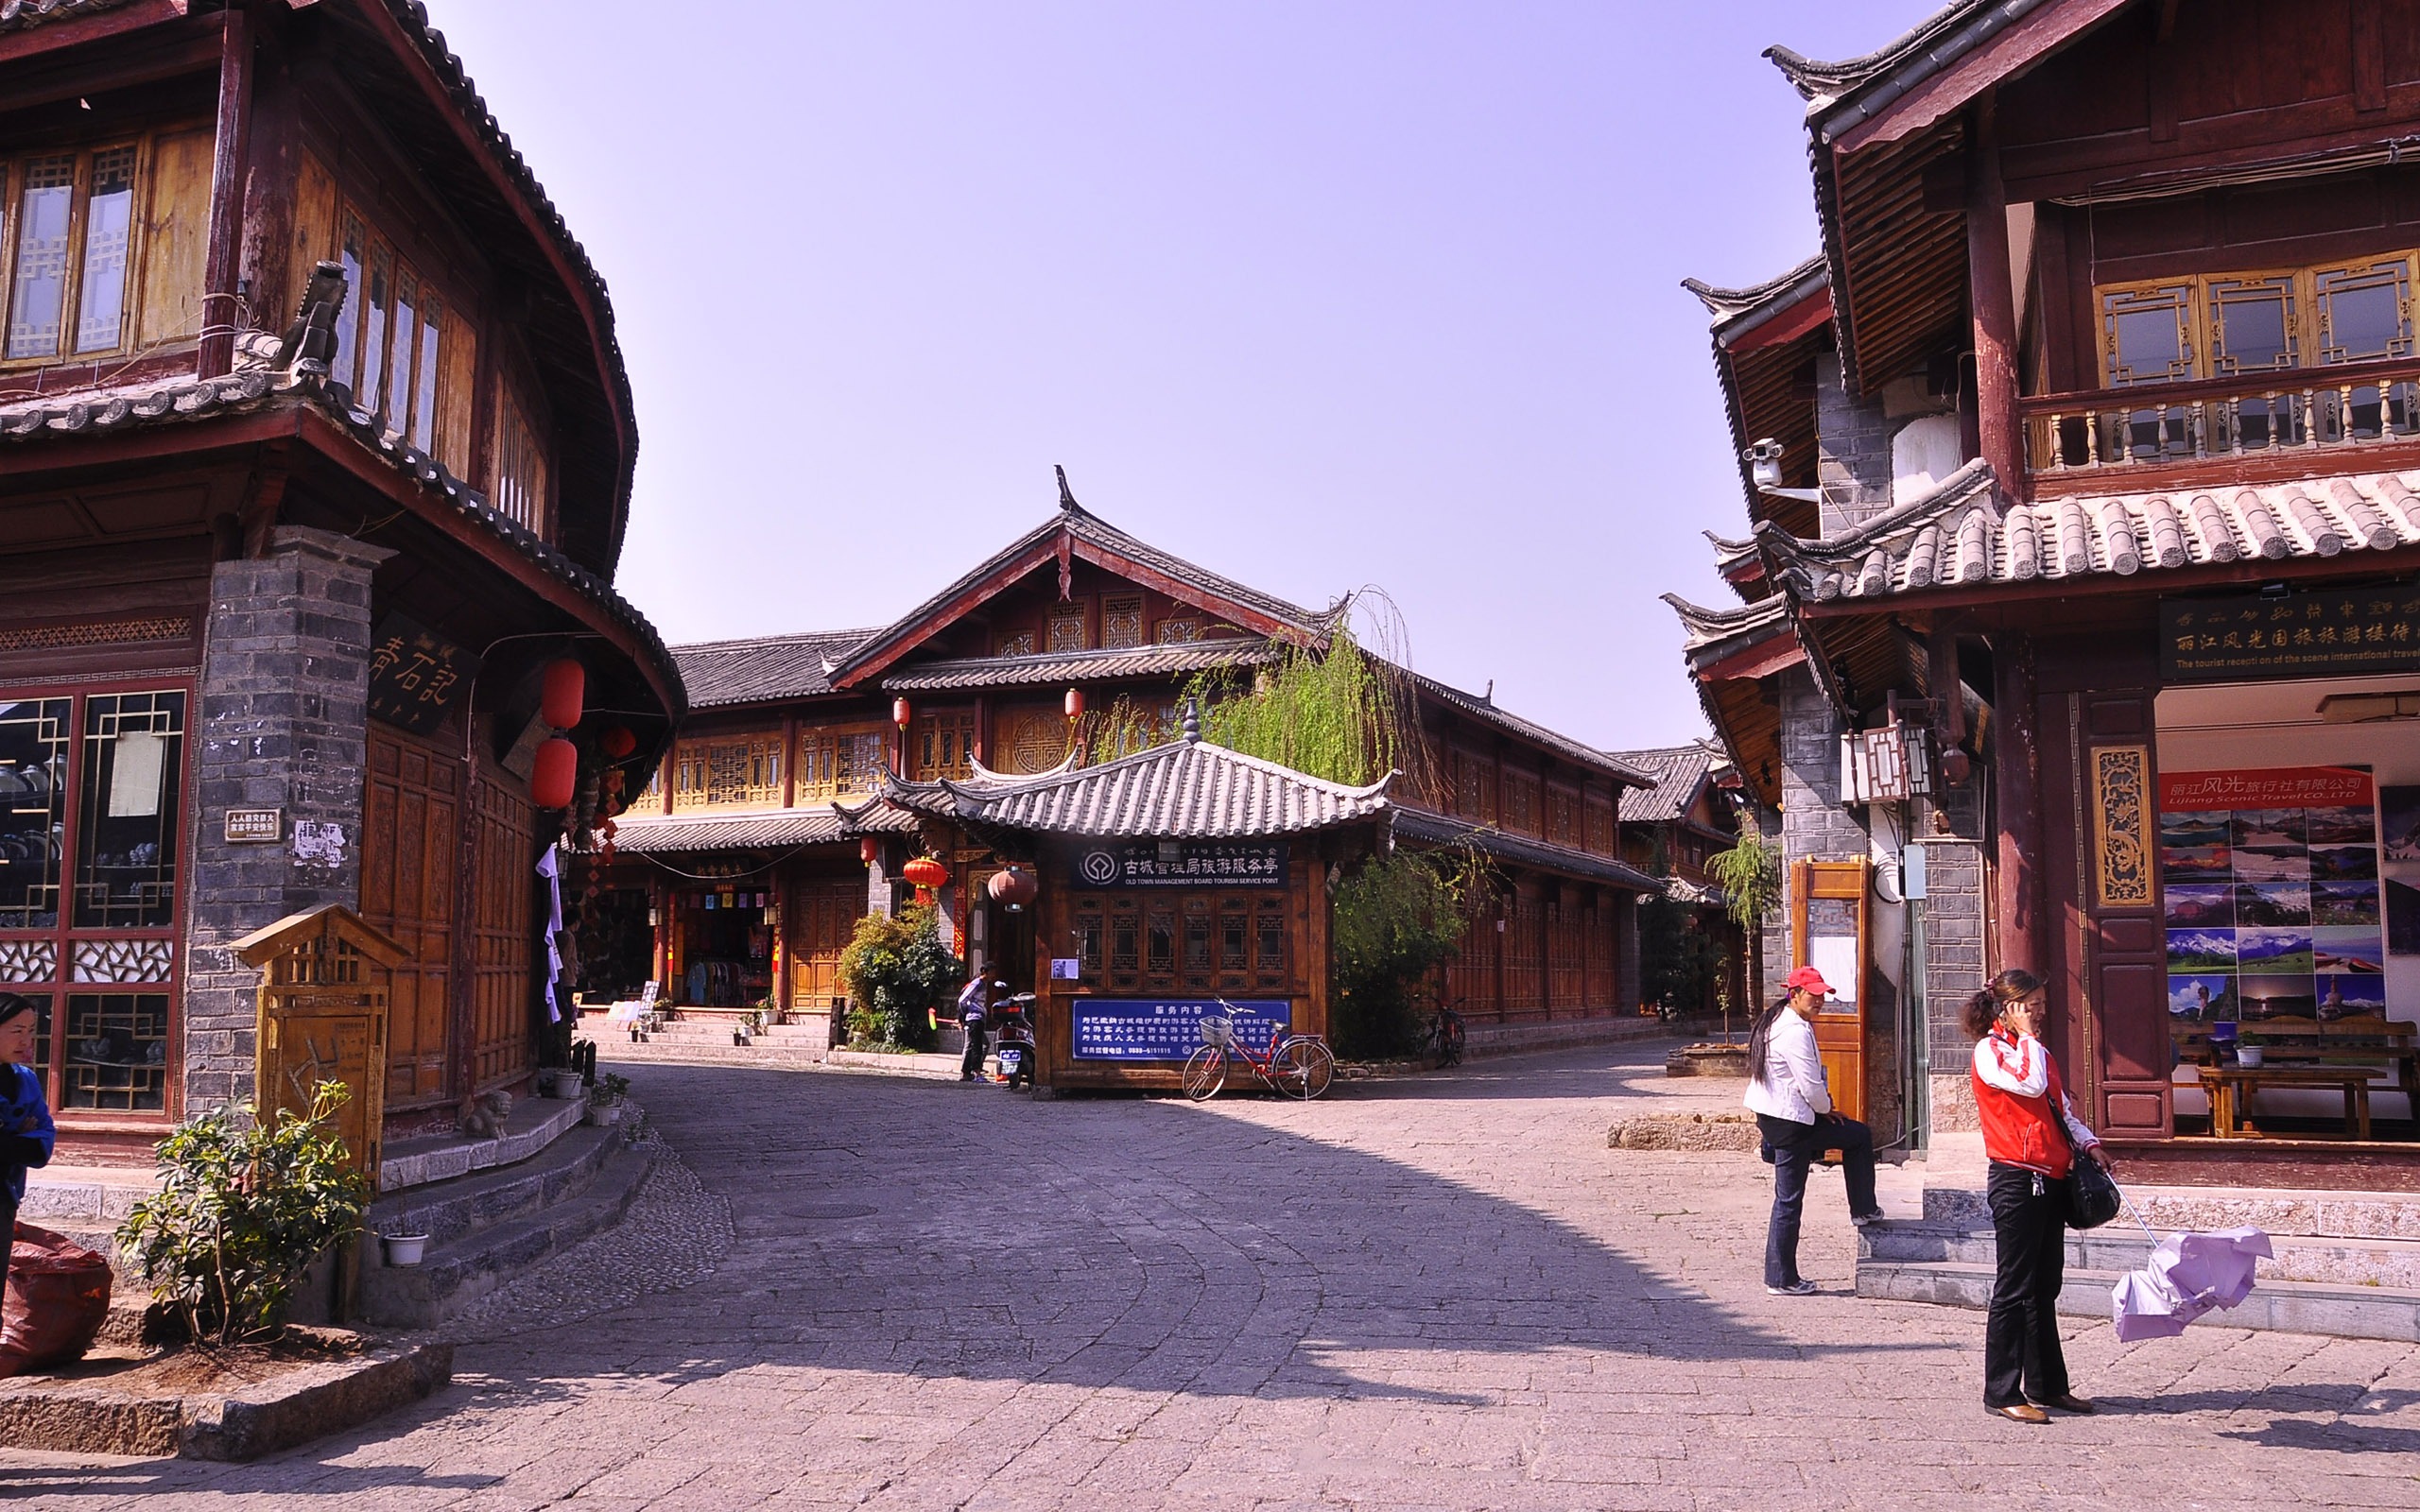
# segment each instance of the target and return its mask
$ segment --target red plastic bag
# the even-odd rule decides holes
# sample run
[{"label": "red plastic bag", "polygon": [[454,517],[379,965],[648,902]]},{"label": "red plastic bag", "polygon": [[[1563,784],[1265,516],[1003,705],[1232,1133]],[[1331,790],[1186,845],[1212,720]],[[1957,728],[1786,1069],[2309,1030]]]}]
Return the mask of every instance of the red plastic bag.
[{"label": "red plastic bag", "polygon": [[93,1342],[107,1317],[112,1277],[106,1258],[49,1230],[20,1222],[15,1227],[4,1301],[0,1299],[0,1376],[11,1376],[26,1369],[80,1357]]}]

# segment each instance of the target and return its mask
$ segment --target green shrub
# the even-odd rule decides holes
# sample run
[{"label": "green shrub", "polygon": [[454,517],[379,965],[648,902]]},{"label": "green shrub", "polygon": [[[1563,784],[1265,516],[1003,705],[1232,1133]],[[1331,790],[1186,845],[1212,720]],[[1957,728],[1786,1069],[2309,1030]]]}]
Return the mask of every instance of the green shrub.
[{"label": "green shrub", "polygon": [[963,963],[941,944],[936,910],[929,904],[911,904],[894,915],[870,914],[859,919],[854,937],[840,957],[838,971],[850,993],[848,1028],[853,1045],[884,1049],[927,1049],[935,1042],[929,1014],[952,1002],[963,976]]},{"label": "green shrub", "polygon": [[1467,921],[1463,902],[1482,865],[1473,852],[1399,852],[1367,861],[1340,885],[1335,894],[1331,939],[1331,1039],[1340,1054],[1355,1057],[1384,1057],[1405,1054],[1414,1047],[1424,1027],[1414,1000],[1433,971],[1456,954]]},{"label": "green shrub", "polygon": [[294,1286],[322,1252],[354,1233],[371,1194],[370,1183],[329,1124],[350,1093],[341,1082],[319,1082],[308,1113],[282,1110],[265,1125],[251,1104],[235,1103],[190,1118],[159,1144],[156,1156],[163,1190],[138,1203],[115,1233],[116,1244],[149,1285],[154,1301],[174,1309],[193,1340],[224,1345],[275,1333]]}]

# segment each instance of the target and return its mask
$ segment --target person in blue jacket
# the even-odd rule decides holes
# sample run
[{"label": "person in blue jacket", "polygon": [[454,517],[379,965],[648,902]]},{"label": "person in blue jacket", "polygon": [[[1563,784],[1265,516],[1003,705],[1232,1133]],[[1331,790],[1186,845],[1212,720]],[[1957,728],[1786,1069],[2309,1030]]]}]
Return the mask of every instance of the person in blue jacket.
[{"label": "person in blue jacket", "polygon": [[12,1242],[16,1213],[25,1194],[27,1170],[47,1165],[55,1145],[55,1127],[34,1063],[39,1018],[34,1003],[16,993],[0,992],[0,1279],[4,1279]]}]

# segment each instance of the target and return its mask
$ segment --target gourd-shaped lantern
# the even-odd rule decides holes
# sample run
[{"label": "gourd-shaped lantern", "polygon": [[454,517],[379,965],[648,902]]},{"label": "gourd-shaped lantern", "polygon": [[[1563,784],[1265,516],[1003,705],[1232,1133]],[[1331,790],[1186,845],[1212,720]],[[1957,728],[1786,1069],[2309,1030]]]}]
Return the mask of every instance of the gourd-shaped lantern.
[{"label": "gourd-shaped lantern", "polygon": [[929,898],[930,894],[948,881],[950,875],[949,868],[937,859],[928,855],[922,855],[908,862],[903,869],[902,876],[919,890],[920,897]]},{"label": "gourd-shaped lantern", "polygon": [[578,660],[563,658],[549,662],[544,667],[541,713],[547,725],[555,730],[571,730],[579,725],[583,715],[585,669]]},{"label": "gourd-shaped lantern", "polygon": [[598,737],[599,748],[608,759],[620,760],[632,754],[637,745],[636,735],[625,726],[612,726],[603,730]]},{"label": "gourd-shaped lantern", "polygon": [[571,741],[556,735],[540,744],[536,750],[530,784],[532,802],[543,811],[567,808],[573,800],[578,768],[578,750]]},{"label": "gourd-shaped lantern", "polygon": [[994,873],[987,885],[989,896],[1011,911],[1018,911],[1030,904],[1038,895],[1038,883],[1033,874],[1013,866]]}]

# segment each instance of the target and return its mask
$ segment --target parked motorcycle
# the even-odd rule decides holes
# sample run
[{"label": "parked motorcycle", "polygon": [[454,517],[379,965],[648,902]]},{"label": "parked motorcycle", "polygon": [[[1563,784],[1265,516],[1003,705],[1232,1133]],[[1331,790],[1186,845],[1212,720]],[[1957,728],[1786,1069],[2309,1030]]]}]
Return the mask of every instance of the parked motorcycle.
[{"label": "parked motorcycle", "polygon": [[1035,994],[1027,992],[1013,995],[994,1009],[998,1022],[995,1059],[999,1075],[1011,1091],[1034,1086],[1036,1050],[1032,1018]]}]

